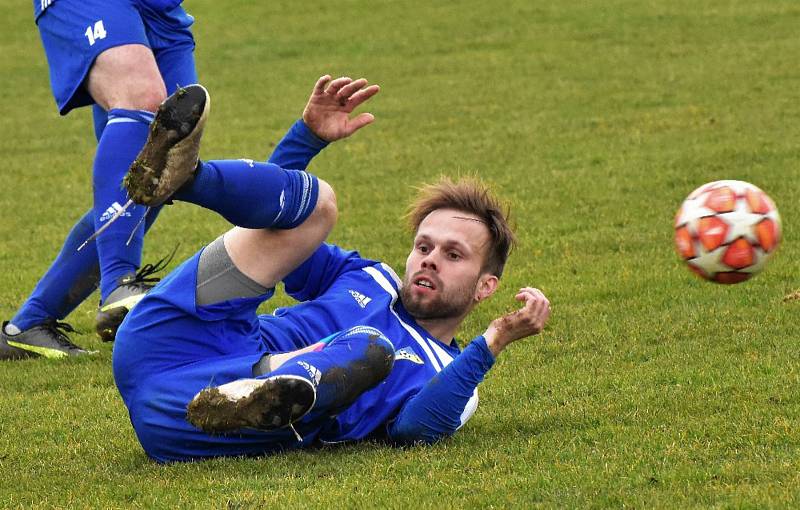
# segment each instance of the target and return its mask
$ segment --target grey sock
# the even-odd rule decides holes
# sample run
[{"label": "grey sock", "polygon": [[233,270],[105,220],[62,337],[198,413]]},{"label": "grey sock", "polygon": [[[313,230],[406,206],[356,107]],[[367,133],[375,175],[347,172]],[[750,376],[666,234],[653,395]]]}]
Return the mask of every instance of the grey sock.
[{"label": "grey sock", "polygon": [[252,370],[253,376],[256,377],[269,373],[272,370],[271,365],[271,354],[265,354],[253,365]]},{"label": "grey sock", "polygon": [[256,297],[265,294],[269,290],[243,274],[234,264],[225,248],[222,235],[205,248],[201,254],[199,260],[196,291],[196,305],[206,305],[238,298]]}]

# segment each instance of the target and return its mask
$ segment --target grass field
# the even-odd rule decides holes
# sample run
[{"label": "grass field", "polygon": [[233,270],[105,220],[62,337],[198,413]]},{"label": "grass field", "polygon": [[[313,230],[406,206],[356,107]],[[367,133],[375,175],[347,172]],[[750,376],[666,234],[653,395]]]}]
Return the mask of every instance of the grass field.
[{"label": "grass field", "polygon": [[[94,296],[68,318],[80,332],[75,342],[100,351],[97,356],[63,361],[34,360],[0,364],[0,507],[276,508],[541,507],[728,508],[797,507],[800,503],[800,364],[798,349],[800,300],[783,302],[783,296],[800,288],[797,233],[800,112],[798,71],[800,6],[792,0],[636,1],[631,0],[404,2],[350,0],[317,3],[186,0],[194,16],[199,72],[215,101],[202,152],[203,157],[264,158],[301,109],[315,79],[322,74],[365,76],[383,88],[369,109],[378,117],[375,125],[324,152],[312,169],[336,187],[342,216],[331,240],[402,269],[410,238],[399,219],[414,185],[441,175],[480,174],[512,203],[522,244],[512,257],[499,295],[474,313],[459,336],[466,340],[481,332],[492,318],[512,308],[515,289],[530,284],[545,290],[554,305],[551,323],[543,334],[514,345],[500,358],[481,389],[481,406],[462,432],[437,446],[402,449],[366,444],[264,458],[159,466],[148,460],[138,444],[110,374],[111,347],[93,336]],[[88,110],[58,118],[49,89],[45,60],[28,2],[7,3],[0,29],[3,184],[0,196],[0,317],[9,319],[53,258],[68,228],[90,206],[93,139]],[[697,280],[680,264],[672,248],[672,218],[682,199],[701,183],[724,178],[748,180],[765,189],[778,204],[784,221],[784,244],[763,275],[738,286],[718,286]],[[186,258],[227,227],[211,213],[180,203],[164,211],[147,240],[146,261],[160,258],[180,242],[178,258]]]}]

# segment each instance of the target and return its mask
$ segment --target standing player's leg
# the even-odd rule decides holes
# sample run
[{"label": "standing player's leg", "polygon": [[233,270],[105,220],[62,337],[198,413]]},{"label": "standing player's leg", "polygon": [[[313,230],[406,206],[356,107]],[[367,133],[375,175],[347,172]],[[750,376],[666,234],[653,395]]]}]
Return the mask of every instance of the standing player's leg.
[{"label": "standing player's leg", "polygon": [[[107,110],[113,109],[102,132],[94,165],[95,195],[94,224],[102,220],[104,214],[123,198],[119,196],[119,182],[130,161],[122,161],[127,157],[133,158],[146,137],[147,124],[152,112],[166,93],[150,51],[139,11],[131,2],[92,0],[62,0],[48,6],[37,20],[50,71],[51,84],[60,112],[64,114],[77,107],[97,103]],[[53,278],[59,283],[40,286],[44,299],[33,300],[44,307],[24,306],[13,321],[22,323],[24,330],[17,324],[3,330],[3,341],[14,335],[13,342],[39,347],[52,348],[54,353],[79,354],[85,352],[68,343],[66,336],[34,324],[46,312],[45,322],[54,322],[60,313],[59,308],[71,308],[70,289],[78,282],[81,287],[90,280],[93,270],[92,253],[69,260],[85,270],[64,278]],[[104,285],[104,297],[111,293],[118,277],[138,267],[141,245],[134,245],[125,250],[98,246],[101,258],[106,253],[106,261],[99,265]],[[84,217],[68,236],[64,248],[72,248],[78,235],[86,232]],[[64,269],[76,269],[66,262]]]},{"label": "standing player's leg", "polygon": [[[168,41],[158,35],[156,29],[165,25],[179,23],[175,19],[169,18],[152,21],[153,13],[145,12],[145,18],[148,38],[154,55],[156,64],[168,94],[174,93],[178,88],[198,82],[193,52],[195,44],[192,36],[187,27],[176,26]],[[113,292],[100,306],[96,316],[96,328],[102,339],[111,340],[115,337],[117,327],[130,309],[152,286],[140,271],[133,275],[128,274],[123,284],[118,286]],[[161,210],[161,206],[152,208],[136,207],[131,209],[131,216],[138,222],[145,214],[144,227],[140,226],[133,232],[128,232],[132,242],[141,245],[146,232],[155,220]]]},{"label": "standing player's leg", "polygon": [[[55,358],[86,353],[86,351],[70,342],[63,328],[58,327],[59,322],[65,318],[97,289],[100,281],[99,259],[95,244],[89,244],[79,251],[78,247],[94,233],[94,210],[90,209],[78,221],[69,232],[57,257],[36,285],[32,292],[10,321],[4,322],[0,331],[0,359],[21,359],[36,356]],[[92,106],[95,136],[99,141],[108,119],[107,112],[96,104]],[[144,232],[149,231],[161,208],[157,208],[149,213],[144,223]],[[195,77],[192,66],[192,79],[183,83],[193,83]],[[184,65],[176,68],[185,69],[189,66]],[[177,77],[173,71],[171,78]]]},{"label": "standing player's leg", "polygon": [[[152,53],[148,46],[133,44],[110,48],[98,56],[88,75],[86,87],[93,99],[108,112],[108,120],[100,139],[95,158],[93,175],[95,212],[95,229],[101,228],[127,201],[127,196],[120,183],[129,166],[143,146],[156,109],[166,96],[166,89]],[[139,226],[135,235],[131,235],[139,220],[142,207],[133,207],[127,211],[95,241],[100,263],[100,275],[101,305],[108,317],[117,309],[124,313],[150,288],[135,276],[141,264],[144,233],[144,225]],[[104,341],[114,340],[115,324],[99,324],[98,332]]]},{"label": "standing player's leg", "polygon": [[1,335],[1,342],[18,349],[28,357],[37,355],[52,358],[84,354],[88,352],[71,343],[66,334],[69,330],[60,326],[58,320],[62,319],[95,290],[99,281],[99,268],[95,249],[78,252],[77,247],[90,235],[94,232],[94,213],[90,210],[77,222],[68,235],[56,259],[38,283],[29,297],[11,320],[3,324]]}]

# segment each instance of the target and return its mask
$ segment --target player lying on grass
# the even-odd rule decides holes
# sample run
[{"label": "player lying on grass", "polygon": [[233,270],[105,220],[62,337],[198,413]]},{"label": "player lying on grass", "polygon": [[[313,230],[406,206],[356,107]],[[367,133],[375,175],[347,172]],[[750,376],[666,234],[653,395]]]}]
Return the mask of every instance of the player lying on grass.
[{"label": "player lying on grass", "polygon": [[[172,97],[155,119],[156,127],[144,149],[148,155],[126,178],[129,195],[144,205],[165,200],[180,186],[172,198],[196,203],[219,212],[237,225],[173,271],[132,310],[119,329],[113,355],[113,375],[145,453],[160,463],[223,456],[256,455],[319,444],[381,437],[395,443],[433,442],[454,433],[473,415],[477,404],[476,388],[500,352],[510,343],[541,331],[549,315],[549,302],[538,289],[522,288],[516,297],[522,308],[495,320],[461,352],[453,336],[472,308],[495,292],[514,238],[501,207],[482,184],[470,181],[444,181],[424,189],[409,215],[416,233],[402,283],[388,265],[323,242],[338,218],[332,187],[304,171],[309,161],[328,143],[348,136],[374,120],[370,113],[349,117],[354,108],[379,91],[362,80],[323,78],[318,81],[302,116],[276,148],[269,162],[215,161],[196,163],[197,142],[185,143],[169,127],[196,124],[208,99],[203,88],[195,85]],[[256,315],[257,307],[270,297],[279,281],[300,304],[276,310],[272,315]]]}]

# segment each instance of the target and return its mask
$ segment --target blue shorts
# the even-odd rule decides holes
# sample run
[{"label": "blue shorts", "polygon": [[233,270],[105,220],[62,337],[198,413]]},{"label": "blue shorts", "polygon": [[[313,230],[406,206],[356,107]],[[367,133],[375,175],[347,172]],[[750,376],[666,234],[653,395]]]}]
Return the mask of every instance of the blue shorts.
[{"label": "blue shorts", "polygon": [[232,434],[210,436],[186,422],[186,406],[198,392],[210,385],[221,385],[237,379],[253,377],[253,366],[266,353],[282,350],[262,337],[256,312],[259,305],[273,294],[272,290],[259,297],[238,299],[202,306],[196,306],[195,295],[199,252],[172,272],[140,301],[127,316],[117,332],[113,354],[114,377],[138,438],[146,453],[155,460],[164,462],[221,456],[258,455],[306,446],[316,437],[319,425],[296,426],[305,440],[300,443],[289,429],[270,432],[245,430]]},{"label": "blue shorts", "polygon": [[42,13],[37,22],[49,66],[51,87],[60,112],[63,116],[74,108],[95,103],[83,85],[89,71],[97,56],[109,48],[129,44],[138,44],[146,46],[152,50],[166,83],[172,84],[174,78],[165,76],[165,68],[180,68],[182,86],[194,71],[193,53],[194,41],[190,28],[194,19],[179,6],[163,12],[158,12],[131,0],[57,0]]}]

